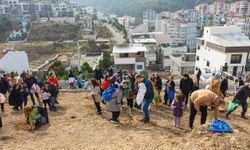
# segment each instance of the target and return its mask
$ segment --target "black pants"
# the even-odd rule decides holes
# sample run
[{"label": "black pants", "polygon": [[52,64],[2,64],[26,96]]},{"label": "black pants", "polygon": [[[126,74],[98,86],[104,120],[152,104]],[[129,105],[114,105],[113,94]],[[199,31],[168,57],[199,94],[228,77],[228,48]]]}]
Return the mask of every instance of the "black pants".
[{"label": "black pants", "polygon": [[4,103],[1,103],[1,111],[4,112]]},{"label": "black pants", "polygon": [[2,126],[2,120],[0,115],[0,129]]},{"label": "black pants", "polygon": [[[191,101],[190,106],[190,110],[189,123],[189,127],[192,128],[193,128],[193,125],[195,117],[197,113],[196,109],[195,108],[193,103]],[[200,106],[201,116],[201,125],[206,123],[207,113],[207,106]]]},{"label": "black pants", "polygon": [[133,106],[133,99],[127,99],[127,104],[132,110]]},{"label": "black pants", "polygon": [[226,91],[221,91],[224,97],[226,97]]},{"label": "black pants", "polygon": [[184,101],[186,106],[187,106],[189,97],[189,93],[183,93]]},{"label": "black pants", "polygon": [[[34,95],[30,92],[30,96],[32,101],[32,104],[35,105]],[[38,93],[35,93],[36,98],[39,99],[39,97]]]},{"label": "black pants", "polygon": [[120,111],[116,112],[112,112],[112,120],[114,121],[118,121],[118,118],[120,114]]},{"label": "black pants", "polygon": [[97,112],[101,112],[102,111],[100,106],[100,102],[96,102],[95,99],[94,95],[92,95],[93,100],[96,108]]},{"label": "black pants", "polygon": [[46,109],[48,108],[46,107],[48,103],[48,105],[51,112],[52,108],[50,104],[50,99],[46,100],[43,100],[45,110]]}]

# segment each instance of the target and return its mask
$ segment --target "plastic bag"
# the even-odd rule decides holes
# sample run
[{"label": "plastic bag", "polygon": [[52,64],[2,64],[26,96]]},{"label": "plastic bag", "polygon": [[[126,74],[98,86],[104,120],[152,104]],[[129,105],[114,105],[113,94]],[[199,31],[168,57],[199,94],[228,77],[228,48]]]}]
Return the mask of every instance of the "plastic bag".
[{"label": "plastic bag", "polygon": [[240,105],[239,104],[232,102],[231,101],[228,107],[228,110],[233,111],[236,109],[238,109],[236,108]]}]

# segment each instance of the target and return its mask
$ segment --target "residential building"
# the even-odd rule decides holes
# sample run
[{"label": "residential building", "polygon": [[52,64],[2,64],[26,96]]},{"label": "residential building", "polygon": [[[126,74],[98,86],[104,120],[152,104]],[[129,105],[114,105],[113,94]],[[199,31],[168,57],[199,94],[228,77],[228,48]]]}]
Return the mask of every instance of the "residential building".
[{"label": "residential building", "polygon": [[151,65],[156,64],[157,58],[156,60],[157,56],[157,41],[154,39],[149,38],[145,39],[140,39],[140,38],[138,39],[133,39],[133,43],[137,44],[141,44],[146,47],[147,51],[145,54],[146,60],[146,66],[147,66]]},{"label": "residential building", "polygon": [[135,23],[135,18],[130,16],[122,16],[124,17],[120,17],[117,19],[119,23],[120,24],[124,26],[127,32],[129,29],[129,27],[130,25]]},{"label": "residential building", "polygon": [[140,44],[129,44],[131,45],[121,46],[115,46],[114,45],[112,54],[114,58],[115,69],[119,69],[133,71],[139,72],[144,70],[145,69],[146,57],[147,48],[144,46]]},{"label": "residential building", "polygon": [[156,11],[151,9],[149,9],[144,11],[143,12],[143,20],[155,20],[156,18]]},{"label": "residential building", "polygon": [[192,22],[180,20],[172,20],[168,22],[167,21],[165,28],[165,32],[172,38],[174,43],[178,43],[182,44],[187,45],[187,47],[191,50],[195,49],[196,44],[195,43],[195,39],[197,35],[197,24],[196,22]]},{"label": "residential building", "polygon": [[28,71],[29,69],[28,55],[27,54],[25,51],[15,51],[9,50],[5,51],[5,50],[1,53],[0,54],[0,70],[8,73],[15,72],[16,72],[20,74],[24,71]]},{"label": "residential building", "polygon": [[250,16],[239,15],[235,16],[237,15],[228,17],[228,20],[227,25],[239,26],[244,34],[249,37],[250,37]]},{"label": "residential building", "polygon": [[19,0],[3,0],[3,2],[6,6],[7,5],[12,8],[16,8],[18,3],[19,3]]},{"label": "residential building", "polygon": [[187,47],[179,44],[170,43],[172,44],[163,44],[161,47],[162,52],[161,50],[162,61],[163,69],[167,71],[172,71],[172,59],[170,57],[171,55],[176,54],[180,54],[187,53],[188,49]]},{"label": "residential building", "polygon": [[186,73],[190,74],[194,74],[195,68],[195,53],[186,53],[184,54],[174,54],[170,55],[170,59],[172,60],[171,70],[171,74],[172,73],[176,75],[182,75]]},{"label": "residential building", "polygon": [[80,17],[80,21],[82,25],[82,28],[84,32],[91,32],[93,29],[93,23],[92,16],[88,14],[84,13],[83,13],[79,15]]},{"label": "residential building", "polygon": [[9,6],[5,5],[0,5],[0,15],[5,14],[10,14],[11,12],[11,8]]},{"label": "residential building", "polygon": [[235,76],[241,75],[245,73],[249,69],[250,55],[249,57],[250,49],[250,42],[249,38],[242,33],[240,27],[234,26],[215,26],[211,27],[204,27],[204,33],[202,38],[197,38],[196,42],[197,42],[196,64],[196,68],[200,68],[202,72],[212,72],[225,71],[230,73]]}]

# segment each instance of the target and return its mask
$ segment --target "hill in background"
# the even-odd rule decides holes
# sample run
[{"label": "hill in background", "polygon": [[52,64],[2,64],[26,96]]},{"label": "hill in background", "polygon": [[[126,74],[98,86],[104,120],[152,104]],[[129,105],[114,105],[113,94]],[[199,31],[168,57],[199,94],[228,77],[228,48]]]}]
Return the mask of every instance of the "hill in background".
[{"label": "hill in background", "polygon": [[80,30],[80,24],[33,24],[30,35],[28,40],[29,42],[40,41],[52,41],[63,40],[67,40],[82,39],[81,33]]},{"label": "hill in background", "polygon": [[[184,8],[192,8],[196,5],[198,4],[208,2],[206,3],[211,3],[216,0],[76,0],[78,4],[96,7],[98,11],[99,10],[106,12],[111,12],[115,13],[120,16],[123,15],[129,15],[141,18],[143,13],[143,10],[150,9],[150,8],[156,10],[157,12],[166,11],[175,11]],[[224,1],[230,2],[237,1],[235,0],[226,0]]]}]

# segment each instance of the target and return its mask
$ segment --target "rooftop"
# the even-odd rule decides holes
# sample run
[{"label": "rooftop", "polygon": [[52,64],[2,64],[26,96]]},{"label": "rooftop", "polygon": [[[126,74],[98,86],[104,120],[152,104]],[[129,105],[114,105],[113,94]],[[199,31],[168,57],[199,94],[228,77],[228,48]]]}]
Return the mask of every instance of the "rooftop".
[{"label": "rooftop", "polygon": [[119,54],[120,53],[132,53],[145,52],[147,51],[146,47],[141,44],[129,44],[131,45],[119,46],[114,46],[113,51],[113,53]]},{"label": "rooftop", "polygon": [[250,46],[250,41],[247,36],[244,35],[241,31],[240,27],[232,26],[215,26],[213,27],[205,27],[204,31],[204,35],[203,38],[199,38],[202,40],[206,39],[207,42],[209,42],[225,47],[243,47]]}]

